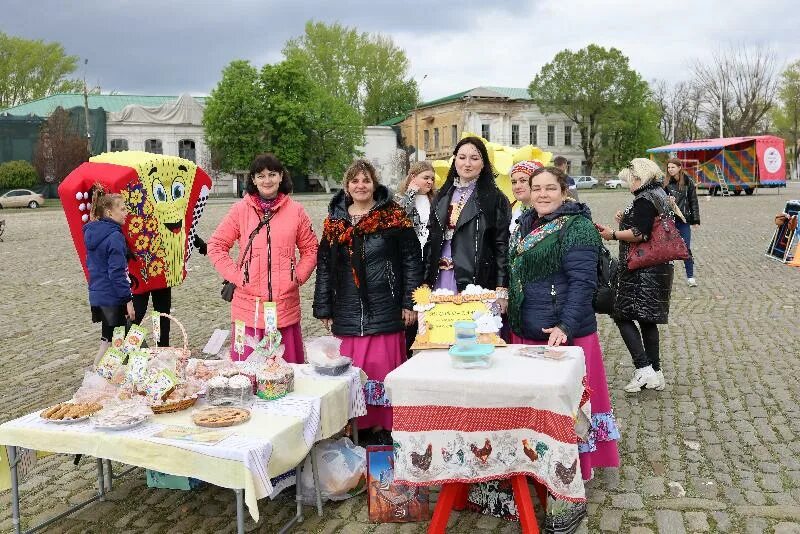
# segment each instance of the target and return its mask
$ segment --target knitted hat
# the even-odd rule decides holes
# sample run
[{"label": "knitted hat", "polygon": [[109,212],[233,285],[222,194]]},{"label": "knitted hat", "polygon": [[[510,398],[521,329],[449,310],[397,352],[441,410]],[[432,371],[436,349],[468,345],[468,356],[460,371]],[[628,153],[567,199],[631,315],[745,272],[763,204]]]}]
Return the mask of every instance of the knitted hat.
[{"label": "knitted hat", "polygon": [[517,172],[521,172],[525,174],[529,177],[538,169],[544,167],[541,163],[537,161],[521,161],[512,166],[509,172],[509,176],[511,176]]}]

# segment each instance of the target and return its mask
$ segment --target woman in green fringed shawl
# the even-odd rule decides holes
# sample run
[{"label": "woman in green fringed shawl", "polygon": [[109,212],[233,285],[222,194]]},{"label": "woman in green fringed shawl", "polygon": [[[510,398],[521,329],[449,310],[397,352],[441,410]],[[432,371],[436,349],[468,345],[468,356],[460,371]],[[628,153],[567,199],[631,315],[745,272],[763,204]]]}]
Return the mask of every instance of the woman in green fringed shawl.
[{"label": "woman in green fringed shawl", "polygon": [[[509,248],[510,281],[508,310],[512,332],[511,343],[541,345],[570,345],[582,347],[586,361],[587,385],[590,389],[591,413],[591,427],[586,440],[579,442],[581,472],[584,480],[591,479],[593,467],[619,467],[617,443],[619,434],[612,411],[592,300],[597,283],[597,261],[601,239],[592,222],[589,208],[584,204],[567,199],[568,185],[566,173],[554,167],[537,169],[531,176],[532,208],[519,218],[519,227],[512,236]],[[562,527],[576,520],[577,510],[566,511],[558,521]]]}]

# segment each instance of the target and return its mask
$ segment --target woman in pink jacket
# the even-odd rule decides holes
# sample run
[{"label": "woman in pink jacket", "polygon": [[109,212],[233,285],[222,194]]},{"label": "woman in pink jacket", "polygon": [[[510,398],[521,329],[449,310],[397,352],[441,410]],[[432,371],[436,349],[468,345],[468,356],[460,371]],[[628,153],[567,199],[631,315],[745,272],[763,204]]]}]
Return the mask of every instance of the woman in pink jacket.
[{"label": "woman in pink jacket", "polygon": [[[281,162],[272,154],[260,154],[253,160],[247,180],[245,197],[232,207],[208,241],[208,255],[215,268],[225,279],[236,286],[231,304],[232,332],[231,359],[238,360],[247,358],[265,334],[264,302],[275,302],[277,309],[277,323],[285,347],[284,358],[291,363],[303,363],[304,357],[301,329],[300,286],[308,280],[316,267],[318,244],[310,219],[303,207],[288,196],[292,188],[291,178]],[[239,251],[238,257],[234,262],[229,253],[237,242]],[[236,343],[237,329],[245,335],[243,347]]]}]

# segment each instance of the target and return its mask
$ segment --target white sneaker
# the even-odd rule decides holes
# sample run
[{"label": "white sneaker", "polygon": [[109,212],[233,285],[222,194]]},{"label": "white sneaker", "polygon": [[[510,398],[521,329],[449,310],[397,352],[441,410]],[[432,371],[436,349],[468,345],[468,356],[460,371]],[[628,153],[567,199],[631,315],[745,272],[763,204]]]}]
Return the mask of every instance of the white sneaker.
[{"label": "white sneaker", "polygon": [[653,370],[652,366],[648,365],[645,368],[635,369],[632,380],[624,387],[624,391],[632,393],[639,392],[643,387],[655,389],[658,384],[658,380],[656,372]]},{"label": "white sneaker", "polygon": [[689,287],[697,287],[698,284],[697,283],[695,278],[693,277],[691,277],[687,279],[687,283]]},{"label": "white sneaker", "polygon": [[656,376],[656,385],[651,387],[652,386],[645,385],[645,389],[653,389],[659,391],[663,391],[666,384],[662,369],[655,372]]}]

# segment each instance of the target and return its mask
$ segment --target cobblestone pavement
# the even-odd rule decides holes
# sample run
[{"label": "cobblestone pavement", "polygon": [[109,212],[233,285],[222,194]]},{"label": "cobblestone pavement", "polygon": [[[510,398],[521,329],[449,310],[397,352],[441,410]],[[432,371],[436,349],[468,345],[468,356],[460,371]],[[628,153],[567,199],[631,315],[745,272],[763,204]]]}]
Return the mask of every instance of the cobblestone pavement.
[{"label": "cobblestone pavement", "polygon": [[[662,329],[662,361],[668,383],[665,391],[626,395],[622,388],[632,374],[632,362],[609,318],[600,319],[600,332],[615,410],[622,432],[620,469],[600,471],[588,487],[589,531],[677,534],[687,532],[800,533],[800,386],[797,381],[800,272],[762,256],[773,231],[772,217],[789,198],[800,198],[800,184],[791,184],[787,191],[764,190],[751,197],[701,198],[702,226],[693,234],[699,288],[687,288],[682,266],[677,266],[670,324]],[[100,326],[90,324],[85,284],[61,211],[3,210],[7,228],[0,251],[0,422],[68,398],[80,383],[84,369],[94,354]],[[142,533],[235,532],[234,493],[213,486],[189,492],[147,489],[142,469],[119,481],[107,501],[96,503],[49,528],[48,532],[131,532]],[[93,493],[93,462],[86,459],[75,469],[71,457],[55,455],[42,460],[22,488],[26,525],[54,516],[68,504]],[[194,257],[186,283],[174,293],[174,310],[186,325],[192,348],[199,351],[214,328],[228,327],[228,308],[219,297],[220,280],[204,257]],[[364,496],[326,505],[322,519],[306,508],[307,519],[295,532],[424,532],[426,524],[370,525]],[[519,532],[519,526],[471,513],[455,513],[451,532]],[[247,527],[256,532],[273,532],[293,513],[291,495],[261,501],[262,524]],[[581,194],[594,210],[596,221],[611,222],[613,213],[631,199],[625,191],[594,191]],[[219,202],[209,204],[199,234],[208,237],[229,206]],[[322,328],[310,315],[313,279],[303,289],[304,333],[321,334]],[[11,531],[9,492],[0,494],[0,532]],[[326,203],[316,198],[304,200],[319,232]]]}]

